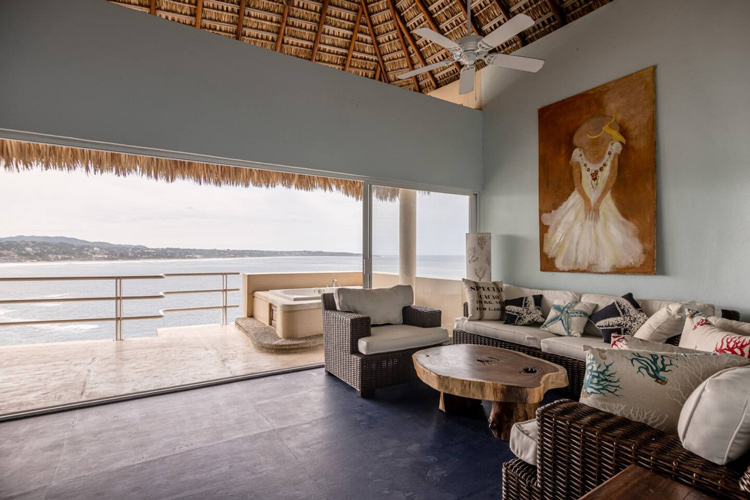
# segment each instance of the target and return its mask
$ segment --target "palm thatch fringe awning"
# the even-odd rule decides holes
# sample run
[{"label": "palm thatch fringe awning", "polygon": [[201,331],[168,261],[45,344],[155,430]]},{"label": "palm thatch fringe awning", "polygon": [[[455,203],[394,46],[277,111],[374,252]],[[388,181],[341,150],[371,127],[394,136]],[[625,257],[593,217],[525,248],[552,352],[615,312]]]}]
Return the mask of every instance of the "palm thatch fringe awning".
[{"label": "palm thatch fringe awning", "polygon": [[[257,169],[170,159],[86,149],[0,139],[0,167],[8,171],[21,171],[35,169],[65,171],[80,171],[90,174],[112,174],[123,177],[133,175],[169,182],[180,180],[190,180],[200,185],[259,187],[271,188],[278,187],[308,191],[318,190],[341,193],[358,200],[362,199],[362,182],[358,181]],[[377,188],[374,195],[380,200],[391,201],[398,198],[398,188]]]}]

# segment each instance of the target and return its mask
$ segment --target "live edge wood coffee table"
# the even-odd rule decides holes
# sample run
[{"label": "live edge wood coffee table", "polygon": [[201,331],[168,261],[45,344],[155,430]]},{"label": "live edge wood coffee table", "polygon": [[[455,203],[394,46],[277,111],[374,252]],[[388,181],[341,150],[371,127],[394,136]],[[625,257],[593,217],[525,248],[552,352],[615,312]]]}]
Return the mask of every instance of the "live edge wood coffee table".
[{"label": "live edge wood coffee table", "polygon": [[495,436],[508,441],[513,423],[534,418],[536,410],[548,390],[568,386],[567,371],[559,365],[521,353],[500,348],[477,345],[460,344],[430,348],[416,352],[413,356],[416,373],[423,382],[440,392],[440,410],[448,413],[467,409],[480,404],[482,400],[493,401],[489,426]]}]

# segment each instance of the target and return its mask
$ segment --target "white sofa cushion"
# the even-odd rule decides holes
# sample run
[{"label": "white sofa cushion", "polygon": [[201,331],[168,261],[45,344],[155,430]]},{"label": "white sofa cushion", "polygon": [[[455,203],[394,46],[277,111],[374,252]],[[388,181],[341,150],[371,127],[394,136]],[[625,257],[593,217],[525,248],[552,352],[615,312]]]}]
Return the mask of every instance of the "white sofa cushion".
[{"label": "white sofa cushion", "polygon": [[542,339],[552,337],[556,335],[540,330],[537,326],[525,326],[506,324],[500,321],[469,321],[465,318],[456,318],[454,325],[455,329],[484,336],[495,339],[540,349]]},{"label": "white sofa cushion", "polygon": [[644,312],[649,316],[651,316],[661,309],[671,304],[679,303],[680,304],[708,315],[712,315],[716,314],[716,307],[712,304],[698,303],[695,301],[685,301],[681,302],[652,299],[637,299],[641,305]]},{"label": "white sofa cushion", "polygon": [[449,332],[441,327],[424,328],[408,325],[387,325],[371,328],[371,336],[358,339],[358,349],[362,354],[367,355],[425,347],[446,342],[449,338]]},{"label": "white sofa cushion", "polygon": [[555,290],[545,290],[521,287],[507,284],[503,284],[503,290],[505,295],[505,299],[507,300],[536,295],[542,295],[542,301],[541,305],[542,313],[545,318],[549,315],[553,302],[557,299],[569,302],[577,300],[581,300],[581,294],[573,291]]},{"label": "white sofa cushion", "polygon": [[516,423],[512,426],[509,443],[510,450],[519,458],[530,465],[537,466],[538,434],[538,425],[537,420],[534,419],[523,422]]},{"label": "white sofa cushion", "polygon": [[607,348],[610,346],[600,338],[598,339],[591,337],[565,337],[556,336],[541,340],[541,347],[542,351],[549,353],[568,357],[584,361],[586,360],[585,346],[589,346],[599,348]]},{"label": "white sofa cushion", "polygon": [[403,308],[413,304],[414,298],[412,287],[408,285],[399,285],[386,289],[367,289],[337,288],[334,293],[335,304],[339,310],[365,315],[370,317],[372,325],[378,325],[389,324],[398,325],[403,323]]},{"label": "white sofa cushion", "polygon": [[657,342],[662,343],[674,336],[681,334],[685,319],[685,311],[683,305],[676,303],[671,303],[660,309],[648,318],[648,320],[635,332],[634,337],[651,342]]},{"label": "white sofa cushion", "polygon": [[678,426],[678,434],[684,447],[696,454],[719,465],[723,465],[741,457],[750,449],[750,384],[750,366],[726,369],[713,375],[696,388],[687,400],[680,414]]},{"label": "white sofa cushion", "polygon": [[710,316],[709,321],[715,326],[720,329],[746,336],[750,336],[750,323],[739,321],[731,320],[715,316]]}]

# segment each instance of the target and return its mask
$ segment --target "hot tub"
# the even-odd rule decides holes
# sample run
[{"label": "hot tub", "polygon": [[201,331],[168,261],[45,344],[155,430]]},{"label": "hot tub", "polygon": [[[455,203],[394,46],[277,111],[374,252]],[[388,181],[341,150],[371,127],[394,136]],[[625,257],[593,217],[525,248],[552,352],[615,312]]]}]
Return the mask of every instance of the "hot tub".
[{"label": "hot tub", "polygon": [[[323,293],[330,293],[334,291],[333,287],[282,289],[266,291],[256,291],[253,295],[253,316],[262,322],[275,328],[277,335],[282,338],[297,338],[322,334],[322,303],[320,297]],[[361,288],[361,286],[352,286],[347,288]]]},{"label": "hot tub", "polygon": [[[293,301],[301,301],[320,300],[320,296],[324,293],[331,293],[336,289],[332,287],[320,287],[318,288],[308,288],[290,289],[270,290],[270,293],[276,295],[283,299]],[[348,286],[340,288],[363,288],[360,286]]]}]

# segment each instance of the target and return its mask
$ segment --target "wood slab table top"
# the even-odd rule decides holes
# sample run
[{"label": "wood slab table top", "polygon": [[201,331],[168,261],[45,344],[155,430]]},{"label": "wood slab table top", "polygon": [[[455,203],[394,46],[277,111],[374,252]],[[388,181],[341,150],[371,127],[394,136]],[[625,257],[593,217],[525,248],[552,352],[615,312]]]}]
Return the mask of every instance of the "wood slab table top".
[{"label": "wood slab table top", "polygon": [[419,351],[413,355],[416,372],[421,380],[438,391],[467,398],[490,401],[524,403],[539,403],[549,389],[566,387],[568,383],[567,373],[564,368],[551,362],[514,351],[495,347],[465,344],[440,346]]},{"label": "wood slab table top", "polygon": [[635,465],[631,465],[581,498],[580,500],[597,500],[642,499],[657,498],[661,500],[710,500],[714,498],[682,484],[675,482],[667,477]]},{"label": "wood slab table top", "polygon": [[430,348],[416,352],[413,357],[416,373],[423,382],[440,392],[439,409],[447,413],[475,408],[482,400],[493,401],[489,422],[490,428],[495,436],[505,440],[509,439],[512,426],[516,423],[534,418],[536,410],[548,390],[568,386],[567,371],[559,365],[518,352],[489,346],[459,344]]}]

